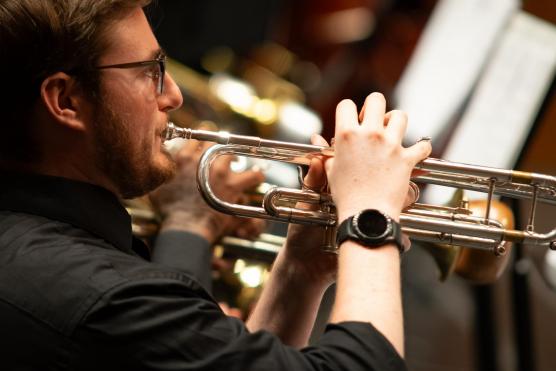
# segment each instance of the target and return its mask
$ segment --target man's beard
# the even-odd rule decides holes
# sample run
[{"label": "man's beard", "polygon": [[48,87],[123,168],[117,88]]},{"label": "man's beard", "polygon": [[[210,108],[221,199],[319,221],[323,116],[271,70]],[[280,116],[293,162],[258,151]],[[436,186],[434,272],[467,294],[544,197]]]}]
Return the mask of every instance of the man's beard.
[{"label": "man's beard", "polygon": [[141,196],[153,190],[172,177],[177,169],[169,153],[162,152],[166,158],[163,163],[154,163],[152,142],[146,140],[138,145],[133,143],[127,134],[134,123],[127,122],[108,104],[102,101],[97,103],[96,111],[97,117],[93,135],[96,149],[95,160],[98,167],[116,187],[119,192],[119,196],[126,199]]}]

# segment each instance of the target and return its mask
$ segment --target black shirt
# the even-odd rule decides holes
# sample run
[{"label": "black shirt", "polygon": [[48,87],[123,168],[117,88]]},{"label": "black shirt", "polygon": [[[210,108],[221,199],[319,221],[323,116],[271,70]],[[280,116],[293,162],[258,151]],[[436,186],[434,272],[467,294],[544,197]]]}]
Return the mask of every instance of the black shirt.
[{"label": "black shirt", "polygon": [[[5,370],[316,370],[405,370],[403,361],[388,341],[369,323],[349,322],[329,325],[321,339],[313,346],[299,350],[283,345],[277,337],[265,331],[250,333],[239,319],[225,316],[212,298],[192,276],[187,266],[200,265],[148,261],[142,245],[131,234],[130,217],[114,195],[102,188],[66,179],[42,176],[0,174],[0,367]],[[188,257],[177,251],[175,234],[166,253],[163,236],[156,247],[162,260],[169,261],[173,251],[184,259]],[[191,236],[183,235],[191,243]]]}]

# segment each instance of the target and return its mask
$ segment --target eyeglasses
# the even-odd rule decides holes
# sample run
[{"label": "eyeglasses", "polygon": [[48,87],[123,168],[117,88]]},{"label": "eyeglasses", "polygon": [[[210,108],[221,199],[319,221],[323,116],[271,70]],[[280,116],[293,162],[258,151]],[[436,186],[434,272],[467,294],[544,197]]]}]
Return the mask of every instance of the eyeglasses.
[{"label": "eyeglasses", "polygon": [[165,66],[166,60],[166,55],[162,54],[155,59],[151,60],[144,61],[107,65],[94,67],[97,69],[105,69],[114,68],[123,69],[143,67],[151,66],[157,68],[157,71],[152,70],[148,76],[155,80],[157,85],[157,93],[161,95],[164,89]]}]

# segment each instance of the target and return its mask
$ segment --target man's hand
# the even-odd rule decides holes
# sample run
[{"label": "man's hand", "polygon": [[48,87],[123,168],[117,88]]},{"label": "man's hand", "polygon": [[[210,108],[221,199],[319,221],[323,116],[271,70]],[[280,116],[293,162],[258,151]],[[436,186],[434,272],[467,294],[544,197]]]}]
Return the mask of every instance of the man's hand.
[{"label": "man's hand", "polygon": [[[151,202],[162,218],[161,230],[183,230],[201,235],[212,244],[223,235],[232,233],[243,238],[252,238],[259,234],[264,226],[263,220],[238,218],[215,211],[205,203],[197,188],[196,177],[196,171],[201,155],[212,144],[188,139],[175,156],[178,170],[174,179],[160,187],[150,194]],[[245,198],[245,191],[254,188],[264,180],[262,172],[249,170],[239,173],[231,171],[230,166],[233,156],[221,156],[214,163],[211,169],[210,182],[213,189],[217,196],[229,202],[238,202]]]},{"label": "man's hand", "polygon": [[[309,279],[323,282],[326,286],[335,281],[337,266],[337,258],[336,254],[324,251],[322,247],[325,240],[325,228],[318,226],[310,226],[295,224],[290,224],[288,231],[288,238],[286,246],[287,258],[291,261],[297,262],[304,267],[305,273]],[[313,158],[308,173],[303,182],[304,186],[318,192],[326,186],[326,176],[324,168],[324,158]],[[408,192],[403,204],[403,208],[410,207],[416,200],[417,195],[410,186]],[[312,144],[324,146],[328,146],[326,140],[319,135],[312,136]],[[404,245],[409,248],[410,242],[407,236],[403,235]],[[306,204],[298,203],[297,207],[303,208],[309,208],[313,207]],[[333,238],[330,242],[335,243],[334,234]],[[388,118],[391,114],[387,112],[386,117]],[[375,179],[368,182],[378,181]]]},{"label": "man's hand", "polygon": [[[325,242],[326,232],[325,227],[319,226],[311,226],[296,224],[290,224],[288,230],[288,238],[285,247],[284,257],[289,263],[303,270],[303,274],[308,280],[313,281],[321,286],[327,287],[334,282],[337,269],[337,258],[336,254],[324,250],[323,246]],[[303,181],[303,187],[318,192],[322,191],[326,186],[326,177],[323,159],[317,158],[313,158],[310,165],[309,170]],[[324,146],[328,146],[328,143],[319,135],[314,135],[311,139],[312,144]],[[295,207],[309,209],[316,209],[315,205],[306,204],[299,202]],[[335,243],[335,235],[331,235],[333,240],[328,242]]]},{"label": "man's hand", "polygon": [[381,94],[374,93],[368,97],[361,113],[357,115],[356,106],[352,101],[344,100],[337,106],[335,157],[327,160],[326,169],[330,182],[333,197],[337,207],[340,222],[365,208],[377,208],[397,220],[404,206],[408,190],[410,176],[416,163],[427,157],[431,150],[430,143],[420,142],[408,148],[402,147],[402,141],[407,125],[407,117],[404,112],[395,110],[385,113],[385,100]]}]

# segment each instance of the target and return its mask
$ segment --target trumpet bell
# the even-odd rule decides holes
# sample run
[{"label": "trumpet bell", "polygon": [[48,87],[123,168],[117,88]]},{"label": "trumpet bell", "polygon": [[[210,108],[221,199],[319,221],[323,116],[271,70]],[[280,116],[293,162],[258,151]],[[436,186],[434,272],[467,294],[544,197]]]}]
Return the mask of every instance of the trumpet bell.
[{"label": "trumpet bell", "polygon": [[[437,267],[440,281],[444,281],[453,274],[455,274],[474,284],[490,284],[496,281],[504,271],[508,264],[512,247],[512,243],[506,240],[503,244],[504,254],[497,255],[485,250],[475,249],[467,249],[454,245],[431,243],[421,245],[433,258]],[[491,218],[500,222],[506,230],[514,228],[514,218],[511,209],[504,203],[493,199],[491,206]],[[471,200],[468,207],[472,212],[473,215],[480,216],[484,215],[488,204],[486,200]]]},{"label": "trumpet bell", "polygon": [[425,243],[421,245],[424,249],[433,259],[438,270],[438,279],[443,282],[447,280],[449,276],[453,273],[461,253],[462,247],[444,244],[429,243]]},{"label": "trumpet bell", "polygon": [[[481,284],[488,284],[497,280],[504,271],[509,261],[512,243],[508,241],[504,241],[504,247],[505,253],[501,255],[496,255],[486,251],[475,249],[461,249],[456,260],[454,270],[460,276],[474,283]],[[493,200],[491,206],[490,214],[492,218],[498,221],[503,225],[505,229],[513,229],[515,224],[513,214],[510,208],[505,204],[497,200]],[[487,202],[484,200],[473,200],[469,202],[469,209],[476,215],[484,215],[487,207]]]}]

